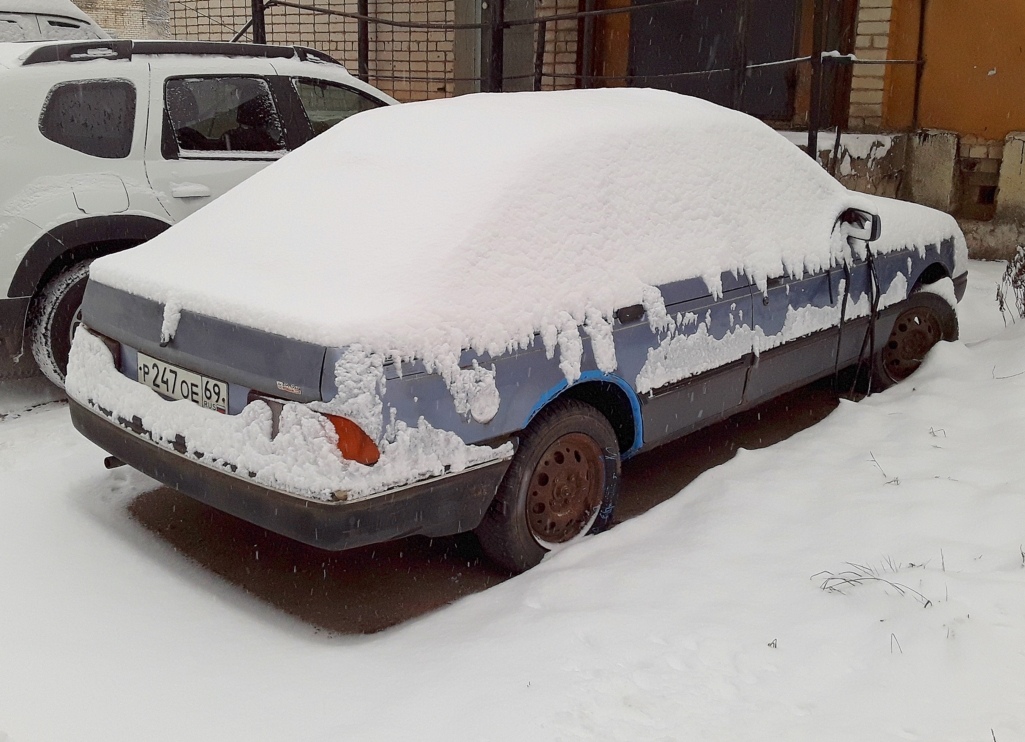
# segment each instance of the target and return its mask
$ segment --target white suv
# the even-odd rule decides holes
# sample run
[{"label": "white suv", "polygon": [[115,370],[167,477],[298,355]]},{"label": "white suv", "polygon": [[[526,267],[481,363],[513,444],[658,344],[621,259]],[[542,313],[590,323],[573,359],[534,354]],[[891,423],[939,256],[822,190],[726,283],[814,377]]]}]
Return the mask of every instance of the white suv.
[{"label": "white suv", "polygon": [[229,43],[225,42],[101,41],[0,44],[0,272],[7,298],[0,298],[0,378],[34,373],[31,355],[48,378],[61,385],[89,265],[94,258],[144,242],[339,121],[360,111],[395,103],[394,99],[353,77],[335,60],[311,49]]}]

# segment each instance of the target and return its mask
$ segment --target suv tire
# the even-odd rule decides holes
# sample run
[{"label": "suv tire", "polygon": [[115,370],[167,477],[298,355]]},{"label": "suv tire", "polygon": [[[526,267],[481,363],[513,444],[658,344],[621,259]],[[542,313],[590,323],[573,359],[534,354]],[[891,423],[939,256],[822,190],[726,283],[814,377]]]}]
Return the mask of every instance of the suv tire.
[{"label": "suv tire", "polygon": [[73,332],[80,322],[81,307],[91,260],[74,264],[53,277],[36,296],[31,309],[29,323],[29,341],[34,359],[44,375],[58,387],[63,388]]}]

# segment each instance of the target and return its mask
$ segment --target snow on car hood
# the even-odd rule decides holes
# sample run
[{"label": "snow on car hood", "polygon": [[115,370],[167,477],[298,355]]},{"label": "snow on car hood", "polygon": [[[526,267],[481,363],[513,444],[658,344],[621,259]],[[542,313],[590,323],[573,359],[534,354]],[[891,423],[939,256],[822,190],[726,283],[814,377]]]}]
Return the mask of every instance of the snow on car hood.
[{"label": "snow on car hood", "polygon": [[[92,279],[153,300],[303,340],[338,347],[354,344],[394,356],[439,359],[467,348],[494,353],[531,344],[536,332],[545,337],[610,317],[617,308],[642,302],[655,284],[701,276],[715,293],[723,270],[744,271],[763,287],[769,277],[815,271],[835,263],[849,247],[834,229],[838,215],[849,206],[882,210],[882,201],[847,191],[793,145],[754,118],[693,98],[653,89],[602,90],[477,95],[377,109],[351,118],[250,179],[208,207],[141,247],[95,261]],[[960,234],[950,216],[889,201],[879,252]]]}]

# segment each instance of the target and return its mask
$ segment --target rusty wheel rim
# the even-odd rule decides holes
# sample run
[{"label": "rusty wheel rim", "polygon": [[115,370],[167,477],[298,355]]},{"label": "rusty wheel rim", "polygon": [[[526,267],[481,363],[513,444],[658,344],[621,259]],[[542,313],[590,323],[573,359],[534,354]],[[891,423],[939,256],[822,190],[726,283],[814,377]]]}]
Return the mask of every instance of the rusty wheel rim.
[{"label": "rusty wheel rim", "polygon": [[526,504],[528,525],[535,540],[543,546],[563,544],[582,534],[586,534],[595,521],[603,498],[604,482],[603,451],[595,440],[584,433],[571,433],[558,438],[541,456],[530,477]]},{"label": "rusty wheel rim", "polygon": [[929,350],[943,338],[943,331],[941,323],[936,313],[927,308],[917,307],[904,312],[898,317],[887,343],[882,350],[882,360],[885,373],[895,382],[903,381],[918,369]]}]

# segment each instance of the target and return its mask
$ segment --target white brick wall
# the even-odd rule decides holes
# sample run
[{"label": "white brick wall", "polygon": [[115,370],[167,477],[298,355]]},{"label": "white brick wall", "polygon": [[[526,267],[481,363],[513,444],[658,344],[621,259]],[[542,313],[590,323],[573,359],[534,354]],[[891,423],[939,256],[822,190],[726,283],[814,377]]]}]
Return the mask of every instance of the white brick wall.
[{"label": "white brick wall", "polygon": [[[849,125],[853,130],[879,130],[882,125],[882,113],[886,65],[876,64],[856,64],[853,69]],[[892,6],[892,0],[860,0],[857,20],[855,54],[861,60],[886,60],[888,52]]]}]

